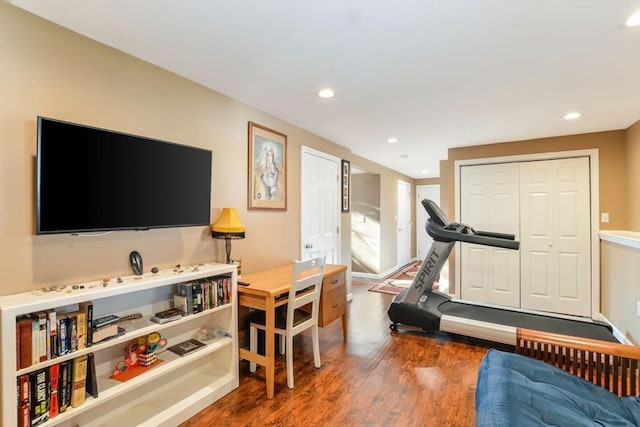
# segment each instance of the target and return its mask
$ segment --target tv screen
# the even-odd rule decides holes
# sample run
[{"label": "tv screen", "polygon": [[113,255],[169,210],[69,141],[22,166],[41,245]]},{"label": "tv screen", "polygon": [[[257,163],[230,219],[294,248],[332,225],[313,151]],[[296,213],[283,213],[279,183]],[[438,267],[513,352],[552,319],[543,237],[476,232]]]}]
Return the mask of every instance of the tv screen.
[{"label": "tv screen", "polygon": [[210,225],[212,155],[211,151],[38,116],[36,234],[73,233],[118,230],[139,230],[157,228]]}]

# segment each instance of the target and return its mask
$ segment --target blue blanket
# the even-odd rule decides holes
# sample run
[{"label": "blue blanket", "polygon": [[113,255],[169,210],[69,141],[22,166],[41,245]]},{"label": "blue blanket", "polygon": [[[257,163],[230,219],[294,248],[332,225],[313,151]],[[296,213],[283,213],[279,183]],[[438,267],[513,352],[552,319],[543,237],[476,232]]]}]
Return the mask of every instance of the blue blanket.
[{"label": "blue blanket", "polygon": [[640,399],[633,397],[619,397],[609,391],[546,363],[524,356],[489,349],[482,362],[479,370],[476,393],[476,425],[496,427],[560,426],[564,427],[591,426],[640,426]]}]

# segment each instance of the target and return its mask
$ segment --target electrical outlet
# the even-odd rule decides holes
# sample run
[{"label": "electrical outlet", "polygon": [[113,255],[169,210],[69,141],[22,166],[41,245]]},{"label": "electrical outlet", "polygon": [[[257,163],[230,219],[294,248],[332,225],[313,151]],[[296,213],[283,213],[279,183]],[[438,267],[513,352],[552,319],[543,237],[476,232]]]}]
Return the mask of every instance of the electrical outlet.
[{"label": "electrical outlet", "polygon": [[640,317],[640,301],[637,301],[637,316]]},{"label": "electrical outlet", "polygon": [[608,223],[609,221],[609,214],[608,212],[605,212],[601,213],[601,222],[604,223]]}]

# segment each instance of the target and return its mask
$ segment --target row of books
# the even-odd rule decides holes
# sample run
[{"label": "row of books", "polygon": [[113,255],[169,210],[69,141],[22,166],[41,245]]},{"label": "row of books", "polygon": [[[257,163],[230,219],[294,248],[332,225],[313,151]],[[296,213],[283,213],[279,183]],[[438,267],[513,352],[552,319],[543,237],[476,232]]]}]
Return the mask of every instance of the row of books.
[{"label": "row of books", "polygon": [[18,427],[25,427],[36,426],[64,412],[70,407],[77,407],[85,403],[87,393],[94,397],[98,397],[97,381],[93,353],[89,353],[57,364],[22,375],[17,377]]},{"label": "row of books", "polygon": [[193,314],[222,305],[230,303],[232,294],[231,285],[231,277],[219,276],[217,277],[204,279],[196,281],[178,284],[178,294],[174,295],[174,308],[181,310],[187,315]]},{"label": "row of books", "polygon": [[16,361],[17,369],[24,369],[41,362],[53,359],[91,346],[94,342],[92,325],[93,315],[93,305],[90,301],[78,304],[78,310],[65,313],[58,313],[53,309],[20,316],[16,318]]}]

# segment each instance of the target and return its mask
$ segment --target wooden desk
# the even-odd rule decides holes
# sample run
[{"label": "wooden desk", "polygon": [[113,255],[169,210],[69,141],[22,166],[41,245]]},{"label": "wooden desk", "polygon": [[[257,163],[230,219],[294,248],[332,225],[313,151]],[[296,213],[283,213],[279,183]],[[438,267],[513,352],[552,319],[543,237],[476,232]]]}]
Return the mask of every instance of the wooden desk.
[{"label": "wooden desk", "polygon": [[[282,266],[242,275],[242,281],[251,284],[247,286],[238,286],[238,305],[265,311],[265,355],[263,356],[243,348],[239,349],[240,357],[265,367],[266,375],[267,396],[270,400],[274,396],[275,356],[275,308],[286,304],[293,270],[293,263]],[[347,340],[346,282],[345,278],[346,266],[326,264],[323,278],[323,288],[320,301],[319,326],[324,326],[342,315],[342,319],[344,340]],[[285,297],[275,298],[284,294]]]}]

